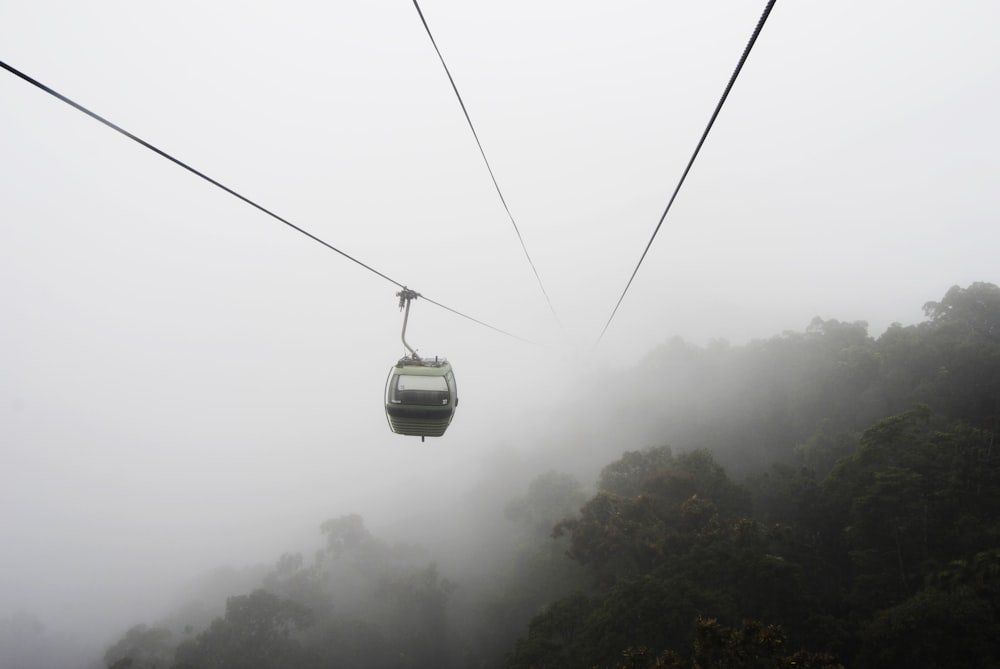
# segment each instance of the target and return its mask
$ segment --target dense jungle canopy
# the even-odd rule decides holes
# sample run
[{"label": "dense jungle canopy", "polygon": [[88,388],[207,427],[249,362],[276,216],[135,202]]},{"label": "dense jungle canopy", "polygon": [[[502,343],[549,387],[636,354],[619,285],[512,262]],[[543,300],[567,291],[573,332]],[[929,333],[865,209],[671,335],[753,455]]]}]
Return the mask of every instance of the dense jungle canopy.
[{"label": "dense jungle canopy", "polygon": [[[475,520],[466,524],[467,546],[459,559],[446,546],[405,544],[372,534],[361,515],[337,515],[318,525],[325,545],[314,555],[289,552],[265,569],[244,571],[243,586],[215,609],[208,597],[152,625],[138,624],[108,648],[101,667],[193,669],[462,667],[523,669],[569,667],[813,667],[996,667],[1000,651],[1000,451],[995,441],[1000,415],[1000,287],[977,282],[925,305],[926,321],[914,326],[894,325],[874,339],[864,323],[816,319],[808,328],[739,346],[718,342],[702,347],[673,339],[613,380],[609,414],[640,429],[649,447],[623,451],[607,436],[597,481],[581,481],[565,467],[536,472],[513,494],[478,487],[479,494],[454,503]],[[568,464],[574,455],[571,443],[559,452]]]}]

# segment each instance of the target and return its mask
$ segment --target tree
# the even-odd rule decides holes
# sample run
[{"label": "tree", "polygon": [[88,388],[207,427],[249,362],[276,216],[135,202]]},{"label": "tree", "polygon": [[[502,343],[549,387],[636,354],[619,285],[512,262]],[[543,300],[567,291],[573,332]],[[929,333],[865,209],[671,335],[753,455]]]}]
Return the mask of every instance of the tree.
[{"label": "tree", "polygon": [[321,532],[326,536],[327,542],[326,550],[335,557],[355,552],[362,550],[374,540],[364,524],[364,520],[360,515],[352,514],[328,520],[321,524]]},{"label": "tree", "polygon": [[887,667],[908,667],[914,669],[944,669],[952,667],[976,668],[995,667],[996,654],[1000,647],[997,634],[1000,629],[994,604],[978,596],[966,587],[949,592],[935,588],[926,588],[894,606],[877,612],[863,630],[863,645],[856,664],[861,669]]},{"label": "tree", "polygon": [[961,423],[942,423],[924,407],[882,420],[864,433],[857,453],[839,463],[823,487],[838,510],[854,569],[852,604],[868,612],[898,604],[917,593],[937,567],[1000,544],[1000,527],[994,511],[1000,503],[1000,460],[994,452],[993,435]]},{"label": "tree", "polygon": [[976,282],[964,289],[956,285],[951,287],[940,302],[928,301],[923,308],[925,313],[935,325],[953,324],[958,326],[969,334],[1000,340],[1000,288],[991,283]]},{"label": "tree", "polygon": [[974,283],[968,288],[952,287],[940,302],[928,302],[923,306],[929,320],[917,326],[903,327],[895,324],[880,338],[878,345],[882,362],[882,394],[888,403],[887,412],[899,412],[914,403],[926,403],[937,413],[952,419],[961,419],[980,427],[995,429],[1000,419],[1000,288],[990,283]]},{"label": "tree", "polygon": [[828,654],[800,651],[788,654],[787,639],[781,627],[754,620],[746,620],[739,626],[728,627],[721,625],[714,619],[698,619],[692,669],[844,669]]},{"label": "tree", "polygon": [[674,463],[673,453],[669,446],[662,446],[641,451],[626,451],[619,460],[607,465],[602,469],[598,484],[600,490],[622,497],[631,497],[640,494],[643,482]]},{"label": "tree", "polygon": [[126,666],[136,669],[165,669],[169,667],[174,655],[175,644],[172,638],[172,632],[168,629],[147,626],[142,624],[131,627],[126,633],[125,636],[107,650],[104,657],[107,667]]},{"label": "tree", "polygon": [[560,669],[564,667],[585,667],[591,664],[584,645],[586,640],[586,622],[594,605],[585,594],[578,592],[561,599],[547,607],[544,613],[531,620],[527,635],[517,641],[506,665],[509,669]]},{"label": "tree", "polygon": [[[731,481],[707,451],[697,451],[664,458],[665,450],[627,454],[604,470],[614,483],[603,486],[636,493],[630,497],[602,489],[582,507],[579,517],[567,519],[556,526],[555,534],[570,534],[569,556],[592,570],[600,586],[589,597],[579,594],[562,600],[532,621],[527,638],[518,644],[511,666],[609,666],[616,661],[623,649],[651,648],[673,650],[690,646],[694,639],[696,618],[701,613],[732,622],[748,617],[769,619],[799,627],[805,611],[799,566],[771,553],[772,540],[763,525],[741,515],[749,510],[747,493]],[[567,660],[579,658],[576,665]]]},{"label": "tree", "polygon": [[232,597],[227,600],[225,617],[213,621],[208,630],[198,635],[194,640],[182,643],[177,649],[175,656],[177,667],[205,669],[223,669],[234,667],[245,669],[277,669],[291,666],[304,667],[309,665],[308,655],[295,635],[312,624],[313,619],[310,611],[298,603],[280,598],[263,590],[256,590],[250,594]]},{"label": "tree", "polygon": [[[600,485],[601,491],[583,506],[578,517],[563,520],[553,529],[553,537],[568,533],[571,539],[568,554],[583,565],[590,565],[601,582],[612,582],[616,578],[645,573],[661,565],[671,554],[681,553],[690,548],[694,535],[716,520],[719,512],[728,517],[747,507],[749,496],[729,480],[724,471],[707,451],[700,450],[673,457],[667,447],[640,452],[626,452],[619,461],[603,468]],[[616,494],[609,490],[619,490],[626,494]]]}]

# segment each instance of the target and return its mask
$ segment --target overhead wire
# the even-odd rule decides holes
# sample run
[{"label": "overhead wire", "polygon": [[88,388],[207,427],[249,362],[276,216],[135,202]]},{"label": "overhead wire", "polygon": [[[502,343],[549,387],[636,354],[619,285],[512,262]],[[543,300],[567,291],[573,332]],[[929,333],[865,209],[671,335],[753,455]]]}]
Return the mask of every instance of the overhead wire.
[{"label": "overhead wire", "polygon": [[722,108],[758,37],[774,5],[776,0],[769,0],[766,6],[716,107],[684,171],[669,200],[667,205],[614,308],[599,336],[596,343],[599,344],[619,309],[667,215],[678,194]]},{"label": "overhead wire", "polygon": [[[404,284],[370,266],[274,212],[163,150],[114,123],[5,62],[0,59],[0,67],[28,83],[137,143],[160,156],[204,180],[285,225],[400,288],[407,288]],[[518,336],[422,295],[423,299],[454,314],[502,334],[527,343],[536,344],[529,340]]]},{"label": "overhead wire", "polygon": [[511,222],[523,252],[533,272],[539,287],[557,323],[561,326],[560,320],[548,293],[545,288],[538,271],[531,257],[519,228],[504,196],[485,152],[484,148],[472,121],[469,113],[452,75],[432,33],[417,0],[413,0],[414,6],[443,67],[476,142],[500,200]]}]

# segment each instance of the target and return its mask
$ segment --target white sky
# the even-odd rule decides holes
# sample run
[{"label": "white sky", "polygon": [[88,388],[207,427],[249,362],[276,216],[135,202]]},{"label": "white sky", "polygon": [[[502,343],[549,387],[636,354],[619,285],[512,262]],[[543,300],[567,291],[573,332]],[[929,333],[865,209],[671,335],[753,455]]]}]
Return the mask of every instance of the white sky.
[{"label": "white sky", "polygon": [[273,558],[328,516],[410,506],[400,488],[421,495],[467,473],[483,450],[526,440],[521,415],[545,411],[510,392],[574,360],[627,366],[670,336],[739,342],[804,328],[813,317],[868,321],[876,337],[891,323],[921,321],[921,305],[956,284],[997,280],[1000,149],[1000,4],[994,1],[778,2],[685,185],[599,349],[592,348],[706,125],[765,2],[560,2],[425,0],[421,4],[564,328],[555,326],[436,55],[411,2],[166,2],[6,0],[0,6],[0,58],[375,268],[454,309],[546,346],[529,346],[418,300],[407,339],[423,353],[450,357],[464,401],[446,438],[425,444],[389,434],[380,403],[386,370],[402,352],[393,286],[11,75],[0,70],[0,614],[20,609],[82,629],[96,599],[111,608],[113,626],[136,621],[133,602],[153,601],[203,566]]}]

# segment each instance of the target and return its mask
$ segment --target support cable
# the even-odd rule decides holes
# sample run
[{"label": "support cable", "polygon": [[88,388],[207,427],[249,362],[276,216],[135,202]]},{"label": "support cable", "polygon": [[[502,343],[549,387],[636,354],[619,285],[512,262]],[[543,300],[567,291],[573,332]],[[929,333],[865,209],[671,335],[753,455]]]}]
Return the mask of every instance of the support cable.
[{"label": "support cable", "polygon": [[417,12],[444,69],[479,149],[501,202],[511,222],[524,254],[533,272],[540,289],[556,321],[561,327],[561,323],[550,298],[543,284],[538,271],[528,251],[524,240],[502,192],[471,119],[469,114],[452,75],[434,38],[417,0],[412,0]]},{"label": "support cable", "polygon": [[[135,135],[1,60],[0,67],[30,84],[139,144],[149,150],[164,158],[287,226],[402,289],[406,288],[403,284],[348,254],[231,188],[223,184],[159,148]],[[452,313],[502,334],[527,343],[535,343],[494,326],[426,297],[421,296],[427,301]]]},{"label": "support cable", "polygon": [[596,343],[599,344],[615,316],[618,310],[670,209],[694,162],[699,153],[735,82],[748,57],[751,50],[769,15],[776,0],[769,0],[743,53],[695,149],[674,191],[625,287],[618,300]]}]

